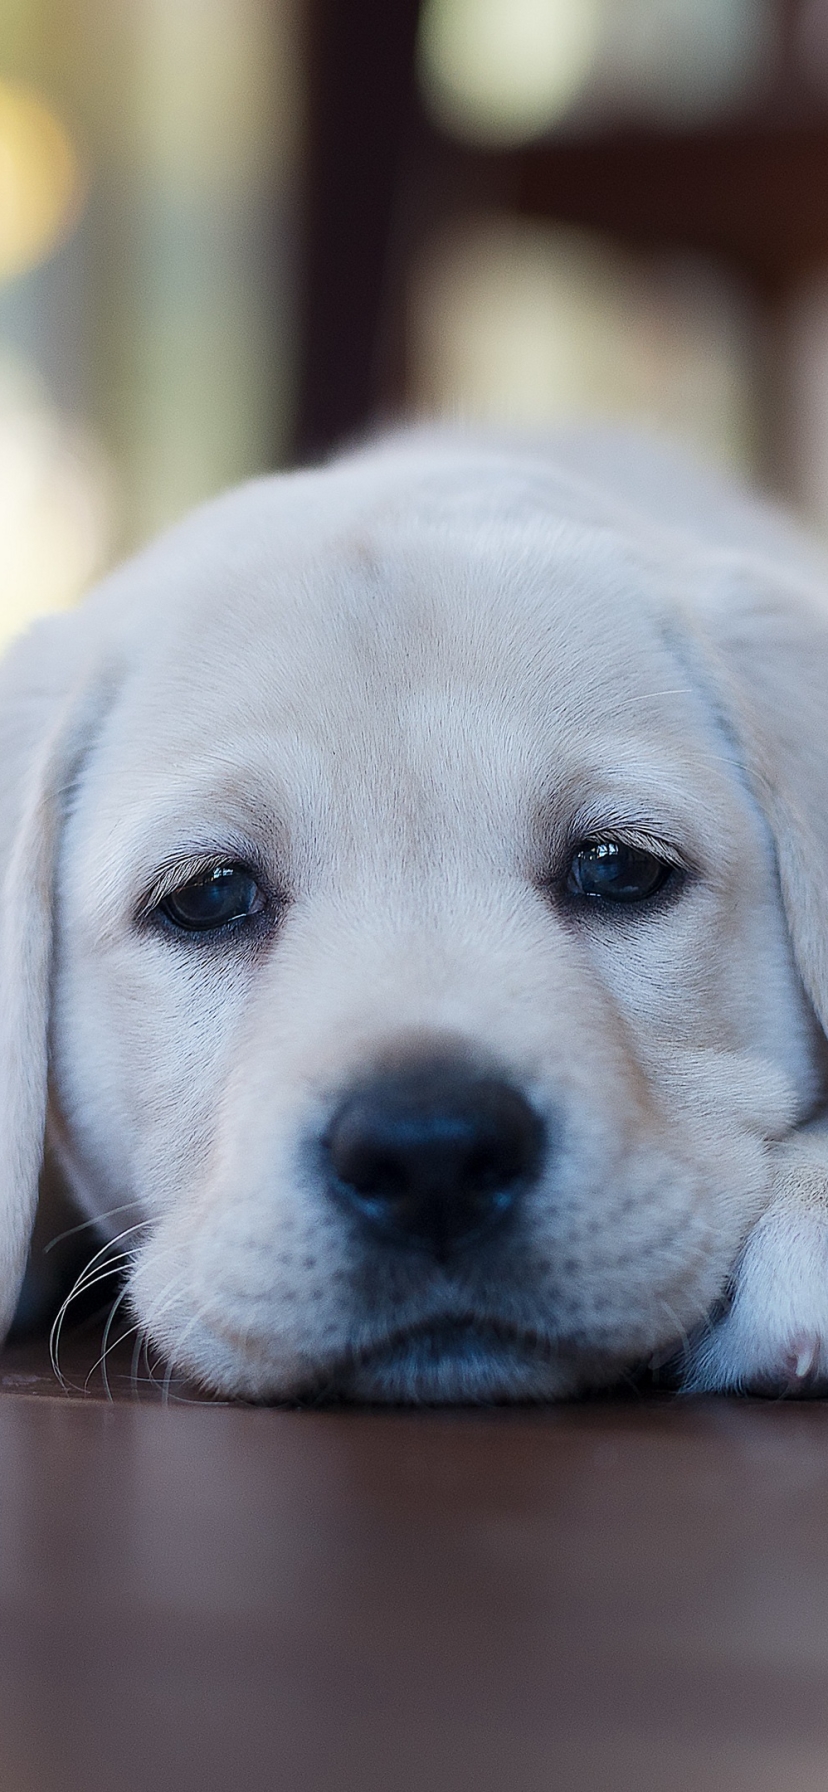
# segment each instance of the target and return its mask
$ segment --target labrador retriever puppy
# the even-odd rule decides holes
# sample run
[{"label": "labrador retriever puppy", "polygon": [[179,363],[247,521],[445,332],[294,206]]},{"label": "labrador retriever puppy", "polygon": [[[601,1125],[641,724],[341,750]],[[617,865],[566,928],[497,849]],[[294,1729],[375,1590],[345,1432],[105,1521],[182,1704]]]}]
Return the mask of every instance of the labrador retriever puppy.
[{"label": "labrador retriever puppy", "polygon": [[9,653],[0,677],[2,776],[0,1315],[7,1328],[21,1287],[46,1142],[75,1201],[126,1254],[132,1319],[166,1360],[209,1392],[258,1400],[336,1397],[377,1401],[548,1400],[614,1381],[639,1365],[673,1359],[685,1388],[800,1391],[828,1384],[828,567],[786,519],[646,440],[571,434],[537,447],[417,432],[387,439],[321,469],[261,480],[207,505],[111,577],[77,612],[37,624]]}]

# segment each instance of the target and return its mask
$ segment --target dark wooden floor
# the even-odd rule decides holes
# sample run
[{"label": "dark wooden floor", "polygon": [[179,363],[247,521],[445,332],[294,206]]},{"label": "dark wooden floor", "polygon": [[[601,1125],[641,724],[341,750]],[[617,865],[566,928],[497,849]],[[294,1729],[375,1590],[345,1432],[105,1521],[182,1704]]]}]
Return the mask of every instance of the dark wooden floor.
[{"label": "dark wooden floor", "polygon": [[167,1402],[115,1364],[110,1402],[96,1373],[85,1394],[82,1380],[98,1352],[83,1338],[64,1357],[68,1394],[53,1381],[42,1349],[16,1348],[0,1359],[0,1787],[12,1792],[420,1792],[825,1792],[828,1787],[828,1405],[647,1399],[540,1410],[471,1412],[287,1411],[188,1403],[174,1387]]}]

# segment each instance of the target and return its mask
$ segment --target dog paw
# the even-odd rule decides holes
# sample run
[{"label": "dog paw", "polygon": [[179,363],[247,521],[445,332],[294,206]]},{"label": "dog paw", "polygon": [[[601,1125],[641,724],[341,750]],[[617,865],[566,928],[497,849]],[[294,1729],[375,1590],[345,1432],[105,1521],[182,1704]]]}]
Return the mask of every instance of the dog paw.
[{"label": "dog paw", "polygon": [[828,1208],[820,1202],[776,1202],[750,1236],[735,1273],[732,1300],[726,1314],[702,1335],[692,1341],[682,1385],[686,1392],[731,1391],[794,1397],[828,1392]]},{"label": "dog paw", "polygon": [[791,1333],[767,1323],[761,1329],[723,1322],[704,1340],[693,1348],[682,1384],[683,1392],[733,1392],[796,1397],[828,1392],[828,1318],[827,1314],[821,1331]]}]

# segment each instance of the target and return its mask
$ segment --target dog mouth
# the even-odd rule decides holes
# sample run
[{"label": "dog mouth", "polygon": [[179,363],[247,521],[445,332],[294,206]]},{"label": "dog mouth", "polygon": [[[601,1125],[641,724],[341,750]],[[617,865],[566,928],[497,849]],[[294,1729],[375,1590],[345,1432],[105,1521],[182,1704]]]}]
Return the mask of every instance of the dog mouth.
[{"label": "dog mouth", "polygon": [[566,1364],[552,1343],[535,1333],[501,1322],[462,1316],[424,1322],[399,1330],[358,1351],[338,1365],[327,1384],[332,1395],[346,1400],[406,1404],[480,1403],[549,1400],[568,1390]]}]

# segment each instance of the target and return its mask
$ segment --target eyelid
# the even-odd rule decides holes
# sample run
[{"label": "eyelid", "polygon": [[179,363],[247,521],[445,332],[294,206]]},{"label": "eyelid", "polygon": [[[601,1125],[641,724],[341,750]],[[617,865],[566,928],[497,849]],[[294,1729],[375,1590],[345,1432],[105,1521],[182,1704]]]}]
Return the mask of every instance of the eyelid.
[{"label": "eyelid", "polygon": [[260,873],[253,855],[231,848],[226,850],[217,849],[175,858],[157,869],[152,882],[142,895],[136,907],[136,920],[145,920],[166,898],[190,882],[203,877],[222,866],[242,866],[255,880],[262,892],[266,893],[266,882]]},{"label": "eyelid", "polygon": [[569,863],[581,851],[603,844],[621,845],[646,853],[684,872],[692,871],[693,867],[687,856],[673,843],[664,840],[646,831],[631,826],[610,826],[593,828],[573,840],[570,849]]}]

